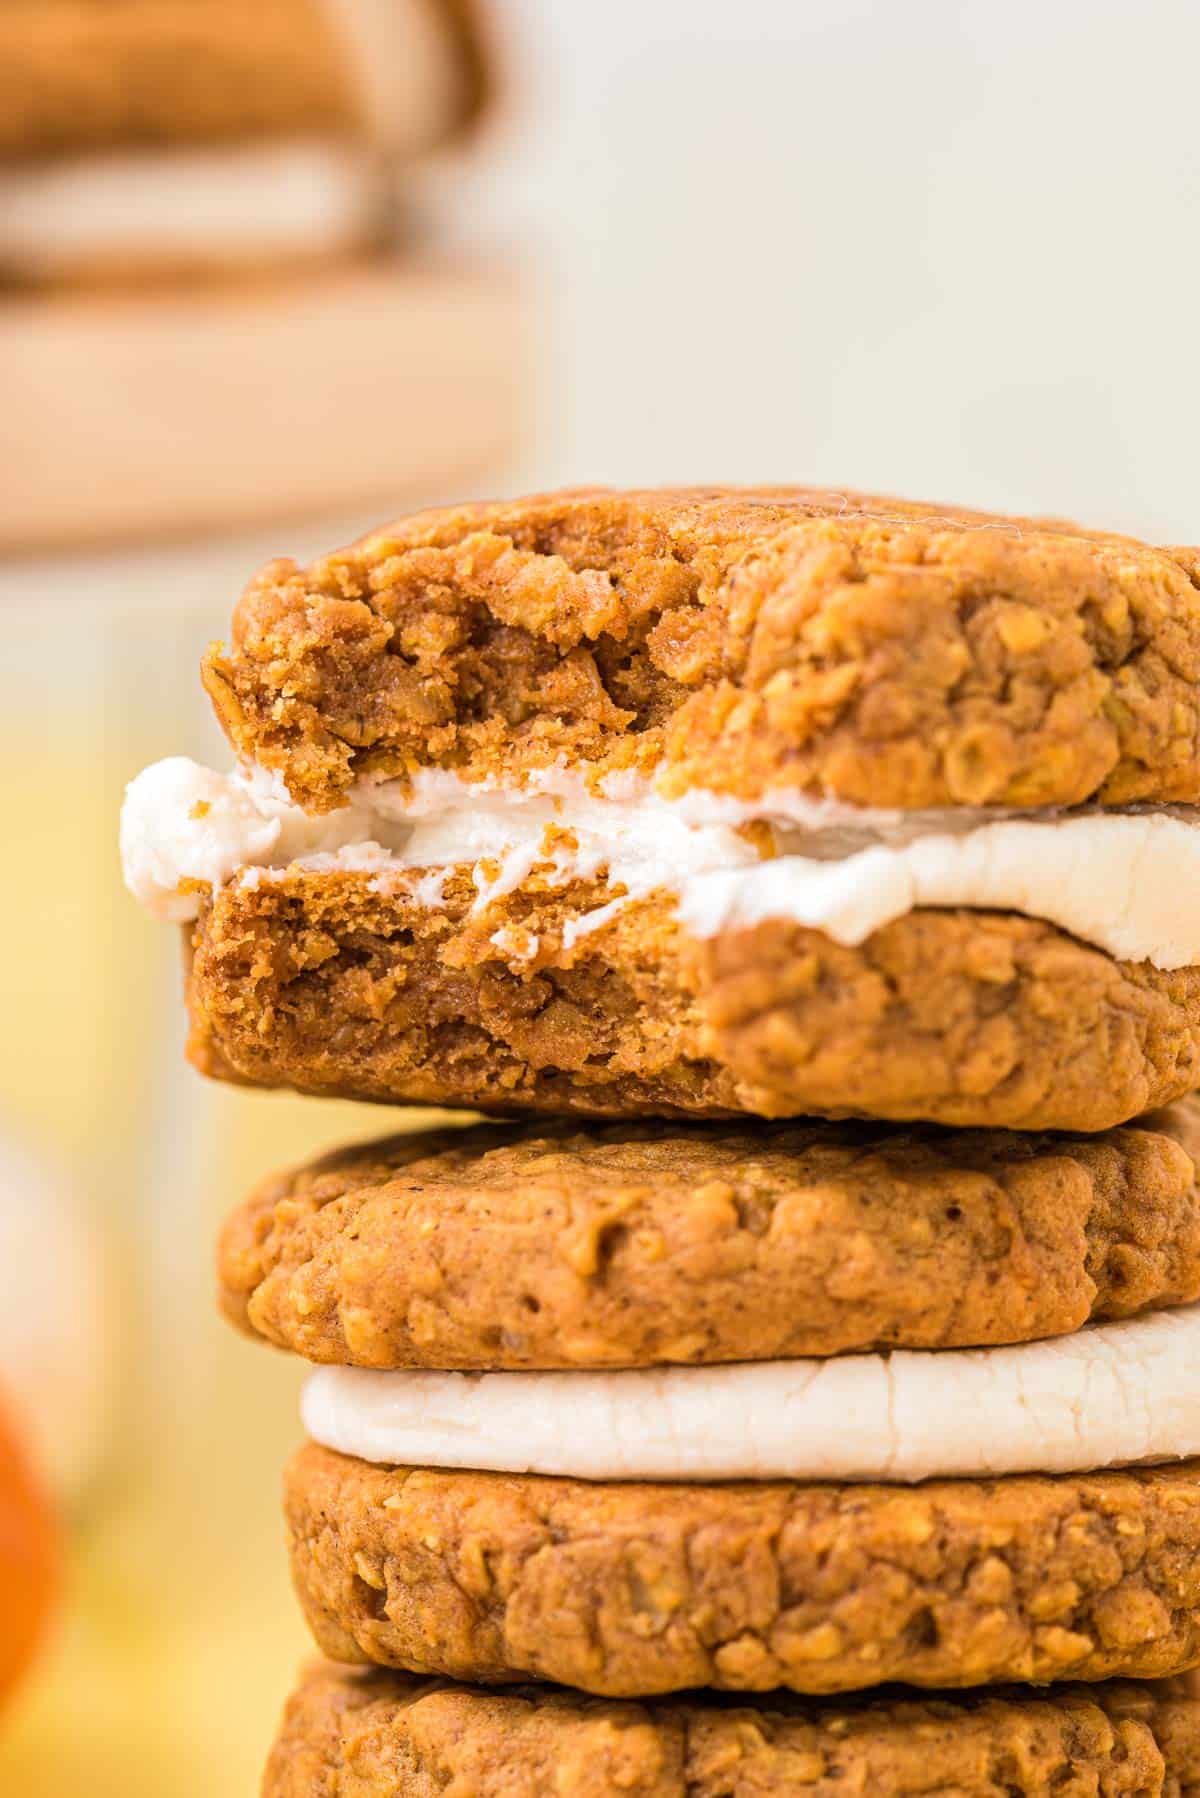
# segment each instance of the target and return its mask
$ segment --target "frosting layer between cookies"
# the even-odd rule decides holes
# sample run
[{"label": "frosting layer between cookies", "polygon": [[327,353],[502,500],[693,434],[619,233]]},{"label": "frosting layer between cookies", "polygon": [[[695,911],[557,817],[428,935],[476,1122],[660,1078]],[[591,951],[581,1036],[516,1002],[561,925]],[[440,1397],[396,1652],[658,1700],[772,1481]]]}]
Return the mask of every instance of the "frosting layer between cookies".
[{"label": "frosting layer between cookies", "polygon": [[311,1375],[301,1404],[307,1433],[325,1447],[376,1463],[561,1475],[586,1479],[722,1480],[748,1478],[919,1481],[931,1478],[1067,1472],[1178,1459],[1200,1453],[1200,1389],[1194,1371],[1200,1351],[1200,1304],[1088,1329],[1064,1338],[1000,1349],[910,1352],[732,1365],[618,1371],[476,1374],[324,1368]]},{"label": "frosting layer between cookies", "polygon": [[161,264],[212,258],[257,263],[274,258],[341,253],[364,242],[376,229],[379,203],[377,177],[367,154],[352,145],[317,139],[296,139],[266,146],[174,150],[156,157],[117,152],[12,169],[0,178],[0,259],[30,272],[51,274],[77,266],[145,256]]},{"label": "frosting layer between cookies", "polygon": [[305,813],[273,778],[252,767],[223,776],[180,757],[147,768],[129,787],[122,820],[122,851],[127,882],[136,897],[161,918],[184,922],[198,915],[202,891],[238,879],[255,881],[290,867],[367,872],[377,884],[420,876],[418,895],[432,906],[440,900],[439,869],[472,864],[480,911],[533,878],[546,887],[605,877],[615,893],[611,901],[568,922],[564,945],[602,926],[626,903],[665,889],[675,895],[684,928],[700,939],[779,917],[821,931],[839,943],[856,946],[884,925],[918,907],[1008,910],[1047,920],[1117,957],[1169,969],[1200,963],[1200,831],[1191,812],[1082,809],[1032,817],[974,810],[892,813],[778,792],[752,804],[700,791],[669,801],[638,777],[611,777],[595,790],[566,768],[545,771],[520,790],[464,781],[446,771],[422,770],[410,782],[360,786],[347,806],[318,816]]}]

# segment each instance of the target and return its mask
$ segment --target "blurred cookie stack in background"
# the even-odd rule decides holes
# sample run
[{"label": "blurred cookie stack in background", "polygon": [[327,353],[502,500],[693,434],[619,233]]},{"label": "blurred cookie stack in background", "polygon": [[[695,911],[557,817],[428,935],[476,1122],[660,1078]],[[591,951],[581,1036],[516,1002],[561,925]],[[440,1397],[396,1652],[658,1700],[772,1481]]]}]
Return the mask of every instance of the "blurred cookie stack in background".
[{"label": "blurred cookie stack in background", "polygon": [[[499,485],[521,435],[525,304],[517,233],[464,231],[461,212],[479,163],[504,143],[512,98],[488,14],[453,0],[15,0],[0,7],[0,596],[7,641],[0,668],[0,826],[20,873],[0,890],[0,980],[13,1023],[0,1046],[0,1513],[0,1789],[49,1793],[237,1790],[261,1756],[263,1702],[255,1674],[296,1654],[284,1576],[245,1578],[261,1561],[244,1495],[273,1475],[290,1435],[264,1442],[256,1378],[213,1334],[206,1254],[214,1193],[262,1168],[264,1143],[282,1128],[281,1157],[306,1133],[301,1100],[267,1117],[177,1078],[176,958],[129,921],[110,824],[126,780],[170,739],[204,755],[213,726],[193,698],[195,648],[224,627],[231,585],[280,544],[275,520],[303,513],[286,537],[363,528],[365,505],[416,503],[477,480]],[[196,1507],[215,1437],[246,1443]],[[72,876],[45,882],[68,814]]]},{"label": "blurred cookie stack in background", "polygon": [[505,273],[440,262],[409,200],[415,171],[434,152],[461,143],[487,109],[491,65],[470,0],[86,0],[17,0],[0,9],[0,386],[5,394],[0,456],[8,474],[0,501],[0,547],[38,546],[243,524],[313,506],[334,510],[481,466],[507,438],[514,402],[515,296]]},{"label": "blurred cookie stack in background", "polygon": [[392,1138],[336,1153],[267,1183],[228,1224],[219,1255],[224,1309],[243,1329],[314,1361],[285,1495],[294,1585],[327,1666],[301,1684],[269,1764],[265,1798],[352,1793],[764,1798],[769,1793],[989,1798],[1196,1791],[1200,1704],[1182,1676],[1200,1661],[1200,1132],[1200,901],[1180,898],[1200,868],[1196,555],[1076,527],[835,491],[717,488],[572,492],[417,513],[307,567],[276,560],[252,580],[202,676],[237,762],[227,774],[172,756],[130,783],[120,829],[127,884],[149,910],[184,929],[191,1062],[216,1080],[352,1100],[488,1109],[522,1121]]}]

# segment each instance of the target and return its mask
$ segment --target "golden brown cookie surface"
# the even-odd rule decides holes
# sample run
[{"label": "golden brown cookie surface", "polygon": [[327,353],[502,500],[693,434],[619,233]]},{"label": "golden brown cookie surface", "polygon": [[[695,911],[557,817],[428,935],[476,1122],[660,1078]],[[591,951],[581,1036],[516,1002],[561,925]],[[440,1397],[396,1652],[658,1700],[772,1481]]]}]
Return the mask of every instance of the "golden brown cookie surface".
[{"label": "golden brown cookie surface", "polygon": [[9,0],[0,9],[0,155],[33,157],[115,147],[212,143],[278,134],[338,132],[356,129],[357,102],[350,70],[327,9],[316,0],[94,0]]},{"label": "golden brown cookie surface", "polygon": [[266,1182],[227,1222],[219,1250],[223,1308],[242,1327],[318,1362],[386,1368],[568,1368],[759,1360],[892,1348],[947,1348],[1028,1341],[1200,1297],[1200,1200],[1192,1157],[1177,1138],[1198,1146],[1200,1105],[1190,1100],[1149,1128],[1122,1129],[1096,1138],[926,1131],[846,1124],[734,1126],[528,1124],[400,1136],[335,1153]]},{"label": "golden brown cookie surface", "polygon": [[357,776],[406,776],[422,765],[510,777],[562,758],[597,773],[627,767],[663,771],[670,793],[697,786],[752,799],[778,787],[882,807],[1069,805],[1200,798],[1200,563],[1194,550],[1164,550],[1056,521],[1010,518],[815,489],[708,489],[554,494],[416,515],[306,569],[275,562],[250,585],[235,614],[231,643],[209,652],[204,679],[236,750],[283,774],[295,798],[311,810],[336,806]]},{"label": "golden brown cookie surface", "polygon": [[712,1695],[667,1703],[617,1704],[552,1690],[490,1691],[325,1666],[310,1670],[291,1699],[267,1769],[262,1798],[313,1798],[336,1791],[345,1798],[430,1798],[450,1790],[491,1798],[758,1798],[773,1791],[821,1798],[1027,1798],[1190,1798],[1200,1784],[1200,1703],[1182,1682],[1105,1684],[971,1698],[914,1700],[897,1694],[862,1704],[810,1704],[775,1695],[762,1705],[724,1704]]},{"label": "golden brown cookie surface", "polygon": [[295,1586],[321,1651],[340,1662],[367,1661],[469,1681],[547,1680],[605,1696],[645,1696],[697,1687],[830,1694],[892,1682],[927,1687],[1175,1675],[1200,1663],[1200,1469],[1195,1462],[1160,1469],[928,1483],[910,1488],[882,1485],[589,1483],[577,1480],[377,1467],[309,1444],[291,1463],[286,1480],[286,1506]]},{"label": "golden brown cookie surface", "polygon": [[[246,1082],[370,1100],[597,1116],[850,1115],[1012,1129],[1103,1130],[1177,1099],[1200,1084],[1200,967],[1163,972],[1146,963],[1122,963],[1041,920],[990,911],[914,911],[883,927],[856,948],[791,923],[769,922],[699,942],[684,934],[667,894],[631,903],[566,948],[564,923],[609,897],[603,884],[528,885],[477,914],[470,867],[450,871],[439,906],[422,903],[410,878],[379,885],[366,874],[294,868],[251,885],[234,880],[206,902],[194,934],[189,985],[193,1061],[207,1073]],[[508,931],[519,946],[537,936],[536,957],[496,944]]]}]

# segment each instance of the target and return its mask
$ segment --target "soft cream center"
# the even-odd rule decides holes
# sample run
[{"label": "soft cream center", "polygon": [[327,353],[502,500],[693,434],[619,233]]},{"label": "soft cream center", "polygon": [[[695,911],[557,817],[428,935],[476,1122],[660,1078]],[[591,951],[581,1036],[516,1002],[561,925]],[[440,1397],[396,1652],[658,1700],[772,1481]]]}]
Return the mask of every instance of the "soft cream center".
[{"label": "soft cream center", "polygon": [[591,1479],[694,1479],[767,1478],[917,1481],[933,1477],[979,1477],[1025,1472],[1062,1472],[1182,1458],[1200,1453],[1200,1385],[1194,1372],[1200,1349],[1200,1304],[1170,1312],[1092,1327],[1058,1339],[999,1349],[911,1352],[707,1367],[676,1367],[630,1371],[475,1374],[323,1368],[310,1377],[302,1403],[308,1434],[327,1447],[374,1462],[562,1475]]},{"label": "soft cream center", "polygon": [[[904,814],[872,811],[780,792],[749,805],[703,791],[667,801],[646,780],[613,776],[595,793],[576,772],[550,768],[517,791],[426,769],[406,789],[393,782],[358,788],[344,808],[316,818],[305,814],[261,769],[219,775],[181,757],[151,766],[130,785],[122,818],[122,853],[130,890],[157,915],[181,921],[197,915],[199,896],[184,883],[217,888],[234,878],[263,878],[293,866],[364,871],[380,882],[463,863],[474,867],[479,912],[521,885],[536,866],[561,885],[574,879],[603,880],[614,890],[611,900],[567,923],[565,947],[604,925],[623,905],[658,891],[674,896],[683,925],[698,938],[779,918],[819,930],[851,946],[918,906],[1004,909],[1047,920],[1122,959],[1171,968],[1200,963],[1200,831],[1192,816],[1169,811],[1081,811],[1025,817],[965,811]],[[744,833],[748,823],[768,823],[776,853],[766,858]],[[441,883],[427,879],[422,898],[438,904]]]}]

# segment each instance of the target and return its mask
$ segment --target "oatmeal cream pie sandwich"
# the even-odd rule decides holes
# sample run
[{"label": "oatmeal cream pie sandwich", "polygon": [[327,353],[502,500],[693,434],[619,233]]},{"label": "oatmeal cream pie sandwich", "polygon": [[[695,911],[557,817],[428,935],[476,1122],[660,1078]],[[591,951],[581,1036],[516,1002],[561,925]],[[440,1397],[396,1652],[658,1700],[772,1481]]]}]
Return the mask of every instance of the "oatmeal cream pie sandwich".
[{"label": "oatmeal cream pie sandwich", "polygon": [[335,1791],[359,1798],[397,1798],[453,1791],[488,1798],[687,1798],[760,1798],[775,1792],[817,1798],[1069,1798],[1193,1798],[1200,1789],[1200,1702],[1185,1682],[1115,1682],[1024,1692],[1010,1689],[976,1698],[922,1698],[898,1693],[863,1701],[809,1703],[778,1694],[758,1705],[724,1702],[709,1694],[648,1704],[605,1702],[547,1688],[488,1691],[393,1674],[314,1667],[290,1700],[265,1776],[262,1798],[310,1798]]},{"label": "oatmeal cream pie sandwich", "polygon": [[170,759],[132,783],[122,828],[128,881],[151,909],[188,927],[192,1059],[217,1077],[359,1098],[600,1115],[857,1115],[973,1126],[1101,1130],[1200,1085],[1200,556],[1047,520],[1011,519],[832,492],[711,489],[642,493],[576,492],[416,515],[306,569],[277,561],[253,580],[203,676],[238,760],[231,775]]},{"label": "oatmeal cream pie sandwich", "polygon": [[294,1583],[319,1646],[330,1658],[488,1684],[535,1678],[612,1698],[642,1698],[697,1688],[830,1695],[895,1681],[936,1690],[1015,1681],[1171,1677],[1200,1662],[1200,1461],[1200,1402],[1192,1372],[1200,1340],[1196,1178],[1186,1113],[1091,1139],[963,1135],[847,1124],[756,1126],[489,1127],[367,1145],[268,1184],[226,1227],[220,1255],[225,1308],[245,1327],[321,1362],[303,1398],[309,1439],[285,1476]]}]

